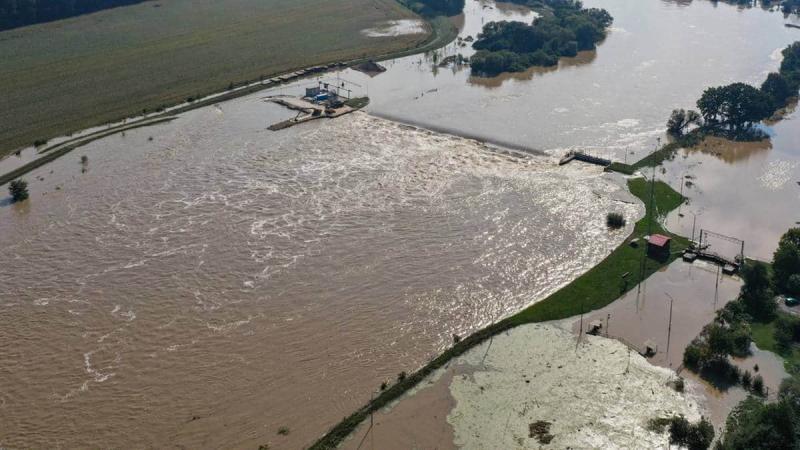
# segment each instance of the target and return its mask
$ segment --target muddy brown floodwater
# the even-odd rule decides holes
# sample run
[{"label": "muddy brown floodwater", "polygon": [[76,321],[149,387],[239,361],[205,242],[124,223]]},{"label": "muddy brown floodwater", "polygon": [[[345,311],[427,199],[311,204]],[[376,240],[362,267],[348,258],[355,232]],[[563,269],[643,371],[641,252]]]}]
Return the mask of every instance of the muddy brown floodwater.
[{"label": "muddy brown floodwater", "polygon": [[[765,128],[771,135],[770,141],[751,143],[735,143],[718,139],[708,139],[702,147],[679,151],[674,159],[664,164],[662,177],[678,190],[683,179],[683,192],[689,199],[688,205],[670,215],[667,222],[670,229],[687,236],[691,235],[693,224],[698,236],[702,228],[744,241],[745,255],[770,262],[781,235],[789,228],[800,224],[800,129],[797,125],[799,114],[794,112],[781,121]],[[709,242],[719,254],[736,254],[741,243],[711,236]]]},{"label": "muddy brown floodwater", "polygon": [[[603,222],[608,210],[623,211],[631,224],[642,212],[641,204],[630,202],[618,180],[579,164],[558,168],[555,159],[566,148],[579,147],[620,157],[647,152],[672,107],[689,107],[706,85],[736,80],[757,81],[779,64],[774,53],[797,37],[778,14],[720,4],[611,0],[586,4],[608,8],[616,19],[614,28],[597,52],[566,61],[556,69],[491,80],[476,80],[464,68],[436,67],[443,56],[470,50],[453,44],[439,52],[386,62],[388,71],[374,78],[349,70],[338,75],[355,82],[373,99],[368,112],[545,153],[512,156],[471,140],[409,127],[362,113],[273,133],[265,128],[292,115],[255,95],[184,114],[173,123],[135,130],[99,140],[29,174],[31,200],[21,204],[0,203],[0,343],[0,446],[12,448],[160,447],[251,448],[267,443],[274,449],[304,447],[367,400],[382,381],[419,367],[452,342],[452,334],[467,334],[546,296],[605,257],[631,229],[609,233]],[[468,1],[461,37],[473,36],[487,20],[531,20],[531,12],[491,2]],[[268,93],[298,94],[309,79]],[[0,164],[8,168],[18,163],[12,156]]]}]

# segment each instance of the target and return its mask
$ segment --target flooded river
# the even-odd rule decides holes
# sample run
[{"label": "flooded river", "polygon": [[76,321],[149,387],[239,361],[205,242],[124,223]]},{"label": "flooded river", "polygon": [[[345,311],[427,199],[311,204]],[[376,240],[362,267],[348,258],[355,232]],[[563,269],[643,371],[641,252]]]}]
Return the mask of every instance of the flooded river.
[{"label": "flooded river", "polygon": [[[388,71],[373,78],[350,70],[339,75],[362,85],[373,100],[368,112],[271,133],[264,128],[292,114],[261,99],[263,93],[187,113],[170,124],[134,130],[92,143],[30,174],[31,201],[0,206],[0,311],[0,446],[14,448],[138,447],[142,446],[302,448],[366,400],[382,381],[418,367],[451,343],[453,333],[464,335],[546,296],[605,257],[631,230],[609,233],[603,224],[608,210],[622,211],[631,222],[643,212],[640,205],[628,202],[618,181],[580,164],[559,168],[553,155],[573,146],[619,156],[648,151],[672,108],[690,106],[706,85],[736,80],[758,81],[779,63],[773,55],[800,33],[783,27],[781,15],[702,2],[687,5],[669,2],[612,0],[587,3],[608,8],[615,17],[614,29],[596,53],[581,55],[555,69],[490,80],[470,78],[468,70],[435,66],[434,60],[467,48],[448,47],[438,55],[418,55],[387,63]],[[506,5],[469,0],[461,37],[473,36],[486,20],[530,20],[532,13]],[[475,141],[401,125],[375,115],[546,153],[511,156]],[[308,80],[276,90],[295,95]]]}]

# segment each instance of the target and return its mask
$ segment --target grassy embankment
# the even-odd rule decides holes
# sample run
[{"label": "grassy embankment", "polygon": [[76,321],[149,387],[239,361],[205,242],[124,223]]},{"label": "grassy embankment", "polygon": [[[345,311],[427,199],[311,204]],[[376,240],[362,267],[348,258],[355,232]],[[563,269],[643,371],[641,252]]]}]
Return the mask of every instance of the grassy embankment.
[{"label": "grassy embankment", "polygon": [[209,0],[172,0],[168,2],[148,2],[54,22],[0,32],[0,60],[10,62],[0,66],[0,83],[3,87],[4,108],[0,109],[0,156],[33,143],[183,102],[190,97],[196,98],[225,90],[229,87],[314,65],[373,57],[402,55],[444,45],[455,37],[452,21],[444,18],[431,19],[428,34],[373,38],[360,32],[388,20],[418,18],[395,0],[345,0],[334,2],[318,0],[232,0],[225,2]]},{"label": "grassy embankment", "polygon": [[[688,239],[667,232],[661,225],[658,219],[677,207],[683,200],[680,195],[663,182],[655,182],[652,208],[647,205],[650,195],[650,184],[642,178],[628,180],[629,190],[646,204],[646,216],[638,221],[631,236],[604,260],[589,271],[550,296],[515,315],[482,329],[456,344],[421,369],[384,391],[375,399],[339,423],[310,448],[317,450],[334,448],[345,438],[372,412],[376,411],[398,398],[433,372],[451,360],[493,336],[522,324],[568,318],[609,304],[654,272],[678,257],[678,252],[688,245]],[[667,261],[659,261],[646,257],[645,269],[641,272],[641,264],[646,245],[631,248],[629,244],[632,239],[641,238],[647,234],[648,223],[652,223],[652,232],[667,234],[673,238],[672,253]],[[621,277],[627,272],[626,282]]]},{"label": "grassy embankment", "polygon": [[759,349],[769,351],[774,353],[782,358],[788,372],[794,376],[798,375],[797,370],[800,369],[800,348],[793,344],[790,349],[782,350],[778,345],[775,337],[776,327],[776,322],[780,316],[789,314],[784,312],[779,311],[775,319],[769,323],[757,322],[751,323],[751,337],[753,341]]}]

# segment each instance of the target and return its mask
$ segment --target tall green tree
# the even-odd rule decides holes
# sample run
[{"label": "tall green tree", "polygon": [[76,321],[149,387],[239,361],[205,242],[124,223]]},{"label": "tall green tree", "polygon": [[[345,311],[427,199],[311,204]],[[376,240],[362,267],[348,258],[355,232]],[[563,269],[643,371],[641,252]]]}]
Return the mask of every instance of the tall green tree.
[{"label": "tall green tree", "polygon": [[788,402],[782,401],[777,403],[767,404],[753,396],[742,402],[736,407],[727,420],[725,434],[716,447],[721,450],[796,450],[798,446],[795,412]]},{"label": "tall green tree", "polygon": [[769,74],[767,78],[761,86],[761,91],[768,95],[771,100],[773,109],[777,109],[785,106],[789,99],[796,94],[796,89],[793,89],[790,83],[782,74],[773,72]]},{"label": "tall green tree", "polygon": [[790,289],[789,281],[792,276],[800,273],[800,228],[791,228],[780,239],[778,247],[773,256],[773,270],[775,285],[780,292],[788,292]]},{"label": "tall green tree", "polygon": [[749,263],[742,266],[741,275],[744,281],[740,293],[740,297],[746,309],[747,313],[756,318],[762,320],[767,320],[772,318],[777,308],[771,288],[771,283],[768,270],[764,264],[754,263]]},{"label": "tall green tree", "polygon": [[667,123],[667,131],[674,136],[682,136],[690,125],[702,125],[702,117],[695,110],[674,109]]},{"label": "tall green tree", "polygon": [[768,95],[752,86],[742,83],[734,83],[726,86],[707,88],[696,104],[708,126],[723,126],[736,131],[749,127],[753,124],[770,116],[773,112],[771,99]]}]

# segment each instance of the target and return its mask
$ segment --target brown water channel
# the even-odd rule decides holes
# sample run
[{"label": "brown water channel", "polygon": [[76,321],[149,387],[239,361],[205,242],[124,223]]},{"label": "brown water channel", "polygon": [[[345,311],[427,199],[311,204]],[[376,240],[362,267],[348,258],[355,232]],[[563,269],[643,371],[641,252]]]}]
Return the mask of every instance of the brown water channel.
[{"label": "brown water channel", "polygon": [[[0,206],[0,312],[0,446],[14,448],[159,447],[163,446],[300,448],[366,400],[382,381],[415,369],[451,343],[453,333],[464,335],[546,296],[602,259],[626,236],[630,229],[610,233],[603,224],[607,210],[623,211],[631,223],[643,212],[615,180],[586,165],[558,168],[552,156],[508,156],[474,141],[411,128],[361,113],[272,133],[265,127],[292,114],[262,101],[259,94],[184,114],[172,124],[140,129],[99,140],[29,174],[32,199],[22,204]],[[438,129],[556,153],[575,146],[622,157],[626,148],[638,155],[648,150],[672,107],[689,106],[706,85],[736,80],[757,81],[779,63],[772,55],[800,34],[783,27],[781,15],[702,2],[686,5],[669,2],[613,0],[588,4],[608,8],[616,19],[613,31],[595,54],[564,62],[560,68],[491,80],[472,79],[467,69],[433,68],[433,55],[418,55],[387,63],[389,71],[374,78],[349,70],[339,76],[361,84],[373,100],[368,112]],[[532,18],[517,7],[469,0],[462,36],[474,35],[486,20]],[[299,93],[306,80],[272,92]],[[451,44],[437,59],[458,50]],[[276,434],[285,425],[289,435]]]}]

